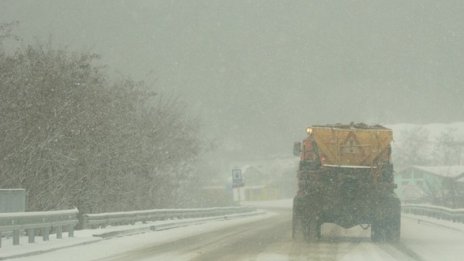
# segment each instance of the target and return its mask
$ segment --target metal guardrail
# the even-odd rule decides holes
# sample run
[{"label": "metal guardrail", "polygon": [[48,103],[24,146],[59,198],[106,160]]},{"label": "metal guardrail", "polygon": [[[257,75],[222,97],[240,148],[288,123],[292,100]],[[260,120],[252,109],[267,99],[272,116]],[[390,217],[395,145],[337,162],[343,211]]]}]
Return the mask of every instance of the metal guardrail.
[{"label": "metal guardrail", "polygon": [[133,224],[137,222],[145,222],[169,219],[176,219],[193,218],[217,216],[249,212],[254,211],[256,208],[244,207],[219,207],[215,208],[185,209],[159,209],[138,211],[122,212],[91,214],[84,214],[82,218],[82,228],[93,228],[104,227],[112,225],[122,225]]},{"label": "metal guardrail", "polygon": [[74,228],[78,223],[78,217],[77,219],[78,209],[73,209],[71,210],[54,211],[34,212],[24,212],[4,213],[0,213],[0,248],[3,235],[11,235],[13,241],[13,245],[19,245],[20,241],[20,237],[24,232],[28,237],[28,242],[31,243],[35,242],[35,235],[41,235],[44,241],[48,241],[50,233],[56,233],[56,237],[60,239],[63,232],[67,232],[69,237],[74,237]]},{"label": "metal guardrail", "polygon": [[0,213],[0,249],[2,244],[2,237],[8,236],[13,238],[13,245],[19,245],[21,235],[27,234],[29,243],[35,242],[35,235],[41,235],[44,241],[48,241],[50,233],[56,233],[56,237],[60,239],[63,232],[68,232],[69,237],[74,237],[74,229],[79,222],[82,228],[95,228],[113,225],[119,225],[134,224],[137,222],[145,222],[170,219],[178,219],[208,217],[220,216],[250,212],[255,211],[255,208],[247,207],[219,207],[215,208],[187,209],[160,209],[137,211],[107,213],[89,214],[85,214],[81,215],[81,220],[78,219],[79,213],[77,209],[58,211],[32,212]]},{"label": "metal guardrail", "polygon": [[444,207],[438,206],[429,205],[415,204],[402,204],[402,211],[405,213],[431,217],[433,218],[454,221],[452,222],[457,222],[464,223],[464,209],[452,209]]}]

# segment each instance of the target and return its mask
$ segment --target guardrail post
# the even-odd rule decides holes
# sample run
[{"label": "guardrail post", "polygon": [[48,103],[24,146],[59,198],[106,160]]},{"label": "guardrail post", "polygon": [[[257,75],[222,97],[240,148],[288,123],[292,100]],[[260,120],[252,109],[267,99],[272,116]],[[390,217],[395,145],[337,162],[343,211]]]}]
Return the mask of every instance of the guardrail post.
[{"label": "guardrail post", "polygon": [[44,227],[43,229],[42,227],[42,233],[43,241],[48,241],[49,239],[49,229],[48,227]]},{"label": "guardrail post", "polygon": [[35,241],[35,230],[32,228],[30,228],[25,231],[27,231],[28,239],[28,243],[34,243]]},{"label": "guardrail post", "polygon": [[80,225],[80,229],[88,229],[89,227],[89,220],[88,222],[89,218],[86,214],[81,214],[79,220]]},{"label": "guardrail post", "polygon": [[13,232],[13,245],[19,245],[20,241],[20,231],[19,229],[15,229]]},{"label": "guardrail post", "polygon": [[62,237],[62,225],[58,225],[60,226],[56,227],[56,237],[57,239],[61,239]]},{"label": "guardrail post", "polygon": [[68,237],[74,237],[74,226],[72,225],[68,225],[67,231],[68,233]]}]

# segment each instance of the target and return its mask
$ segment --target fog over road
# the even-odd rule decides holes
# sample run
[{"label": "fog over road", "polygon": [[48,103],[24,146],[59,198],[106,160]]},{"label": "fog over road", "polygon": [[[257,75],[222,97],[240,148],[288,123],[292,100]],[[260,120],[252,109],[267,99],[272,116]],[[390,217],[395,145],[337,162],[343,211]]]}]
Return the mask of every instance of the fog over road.
[{"label": "fog over road", "polygon": [[179,93],[194,115],[198,114],[201,119],[204,135],[223,150],[221,154],[240,159],[266,155],[285,155],[290,144],[301,135],[307,125],[357,121],[388,124],[407,122],[414,123],[452,122],[461,120],[464,109],[461,105],[464,58],[463,54],[464,32],[463,22],[464,2],[453,0],[439,2],[430,0],[348,1],[213,1],[209,0],[187,1],[123,1],[4,0],[0,2],[0,22],[20,21],[16,32],[26,43],[51,39],[53,44],[79,50],[85,49],[101,54],[110,71],[117,75],[132,75],[153,85],[155,91]]}]

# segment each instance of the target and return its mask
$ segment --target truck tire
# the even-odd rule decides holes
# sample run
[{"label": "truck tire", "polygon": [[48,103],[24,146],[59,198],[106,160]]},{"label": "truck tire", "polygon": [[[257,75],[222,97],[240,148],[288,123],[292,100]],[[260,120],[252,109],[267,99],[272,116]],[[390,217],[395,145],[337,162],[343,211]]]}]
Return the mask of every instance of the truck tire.
[{"label": "truck tire", "polygon": [[295,241],[308,241],[309,225],[304,219],[298,216],[294,216],[292,223],[292,239]]},{"label": "truck tire", "polygon": [[398,242],[400,239],[400,221],[394,220],[392,217],[392,220],[390,220],[388,225],[386,229],[385,238],[386,241],[391,242]]},{"label": "truck tire", "polygon": [[296,215],[295,211],[293,211],[292,220],[292,239],[296,239],[297,237],[298,232],[302,229],[301,222],[301,221],[297,215]]},{"label": "truck tire", "polygon": [[401,222],[401,207],[399,199],[394,195],[383,201],[384,203],[378,213],[379,213],[373,222],[371,226],[371,237],[372,241],[377,242],[387,241],[390,242],[397,242],[400,240]]},{"label": "truck tire", "polygon": [[296,197],[293,202],[292,223],[292,239],[297,241],[302,240],[306,237],[306,228],[303,216],[302,207],[299,203],[299,201]]},{"label": "truck tire", "polygon": [[318,219],[312,218],[307,222],[306,227],[307,225],[306,234],[306,240],[309,241],[315,241],[319,239],[320,230],[320,226],[317,220]]},{"label": "truck tire", "polygon": [[378,221],[374,221],[371,225],[371,240],[374,242],[379,242],[384,241],[384,229],[382,223]]},{"label": "truck tire", "polygon": [[401,210],[399,204],[397,205],[399,206],[393,206],[391,210],[391,214],[385,222],[385,227],[386,231],[385,236],[386,241],[393,242],[397,242],[400,240],[401,228]]}]

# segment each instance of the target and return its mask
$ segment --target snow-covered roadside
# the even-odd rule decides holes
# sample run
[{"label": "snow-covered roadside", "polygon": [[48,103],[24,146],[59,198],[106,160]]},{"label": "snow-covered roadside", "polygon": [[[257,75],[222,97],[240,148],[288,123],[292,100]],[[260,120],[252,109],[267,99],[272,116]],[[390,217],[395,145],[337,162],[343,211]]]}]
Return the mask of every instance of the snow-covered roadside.
[{"label": "snow-covered roadside", "polygon": [[[50,242],[42,242],[39,238],[38,243],[28,244],[26,239],[22,239],[21,247],[4,244],[11,241],[3,241],[4,248],[0,249],[0,258],[7,256],[8,251],[16,250],[20,255],[40,250],[47,251],[54,248],[60,248],[70,245],[75,246],[32,256],[18,258],[14,260],[93,260],[124,253],[138,249],[146,248],[179,240],[185,238],[268,218],[275,214],[267,213],[261,215],[225,220],[204,221],[204,223],[177,228],[163,231],[149,232],[131,236],[118,237],[107,240],[97,239],[91,235],[127,229],[141,229],[148,226],[167,224],[175,222],[176,220],[161,221],[148,224],[139,224],[132,226],[122,226],[91,230],[76,231],[76,238],[67,238],[60,240],[52,238]],[[415,215],[403,214],[402,219],[402,234],[401,245],[419,256],[420,260],[458,260],[464,253],[461,246],[464,241],[464,224]],[[373,243],[369,239],[369,232],[356,227],[349,230],[340,229],[337,238],[350,238],[346,242],[342,240],[336,244],[338,249],[337,260],[405,260],[405,252],[393,245]],[[252,202],[242,202],[243,204],[266,208],[291,208],[291,199],[274,201]],[[287,254],[279,254],[273,251],[267,251],[259,255],[257,260],[288,260]],[[189,260],[189,256],[182,256],[177,253],[167,253],[156,257],[160,260]],[[316,245],[316,256],[330,248],[335,244],[327,241]],[[92,244],[82,245],[90,242],[98,240]],[[325,235],[331,234],[326,230]],[[287,242],[292,245],[292,240]],[[178,221],[187,221],[183,219]]]},{"label": "snow-covered roadside", "polygon": [[403,219],[409,219],[414,221],[418,223],[418,224],[422,223],[431,224],[453,230],[458,231],[464,233],[464,223],[454,222],[448,220],[444,220],[430,217],[417,215],[409,214],[402,214]]},{"label": "snow-covered roadside", "polygon": [[[370,242],[368,233],[363,236],[367,239],[358,244],[353,248],[350,241],[348,244],[350,249],[345,256],[340,256],[341,260],[404,260],[399,258],[410,258],[407,260],[441,260],[446,261],[461,260],[464,255],[464,250],[462,246],[464,243],[464,223],[460,223],[423,216],[407,214],[402,213],[402,232],[400,244],[394,245]],[[266,208],[291,208],[292,203],[291,199],[287,200],[246,202],[242,202],[242,205]],[[274,256],[265,253],[257,260],[288,260],[287,256],[274,255]],[[341,230],[345,233],[351,230]],[[356,232],[357,227],[351,229]],[[324,247],[323,243],[320,247]],[[344,244],[340,246],[342,248]]]},{"label": "snow-covered roadside", "polygon": [[[66,233],[63,235],[63,239],[57,239],[53,236],[50,237],[50,241],[44,242],[41,238],[37,237],[36,242],[31,244],[27,243],[27,237],[22,237],[20,246],[13,246],[10,239],[3,239],[0,251],[0,260],[3,260],[15,257],[24,257],[24,260],[86,260],[82,255],[81,251],[88,253],[90,249],[95,249],[94,253],[88,254],[88,259],[92,259],[96,257],[103,257],[114,251],[115,254],[139,247],[144,244],[148,243],[152,244],[169,242],[198,233],[206,232],[225,227],[254,221],[270,217],[275,214],[264,212],[256,212],[257,215],[249,216],[243,216],[243,214],[229,215],[223,217],[209,218],[202,218],[171,220],[143,223],[132,225],[108,227],[103,229],[91,229],[76,231],[74,238],[68,238]],[[176,222],[186,226],[168,230],[152,232],[150,228],[157,227],[163,227]],[[93,236],[111,233],[115,232],[115,237],[121,237],[108,240]],[[131,232],[140,234],[131,236],[131,240],[127,240],[127,236],[122,239],[121,235],[132,234]],[[99,250],[106,248],[99,256]],[[190,227],[184,223],[191,221]],[[54,252],[65,253],[60,256]],[[88,245],[93,243],[97,246]],[[85,244],[85,251],[82,250]],[[17,260],[22,260],[22,258],[18,258]],[[121,234],[117,232],[124,232]],[[117,243],[122,240],[123,242]]]},{"label": "snow-covered roadside", "polygon": [[293,205],[293,199],[281,199],[281,200],[261,201],[242,201],[240,204],[243,206],[250,206],[259,208],[263,208],[267,207],[272,208],[276,208],[291,209]]},{"label": "snow-covered roadside", "polygon": [[446,261],[451,260],[462,260],[462,256],[464,256],[464,250],[462,246],[464,242],[464,224],[458,223],[454,223],[450,221],[434,219],[427,217],[411,215],[402,215],[402,230],[401,243],[408,248],[419,255],[422,260],[442,260]]}]

